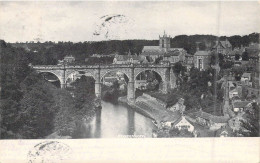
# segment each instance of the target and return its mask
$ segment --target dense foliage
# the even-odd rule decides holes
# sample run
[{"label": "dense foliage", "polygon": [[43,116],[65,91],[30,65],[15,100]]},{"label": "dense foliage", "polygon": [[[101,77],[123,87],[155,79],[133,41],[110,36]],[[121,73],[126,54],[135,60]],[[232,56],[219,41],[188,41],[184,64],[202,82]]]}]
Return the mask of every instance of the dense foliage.
[{"label": "dense foliage", "polygon": [[[95,113],[94,105],[93,102],[95,98],[94,83],[94,79],[90,77],[83,76],[79,79],[77,79],[73,84],[72,82],[73,89],[68,90],[70,91],[58,90],[56,93],[57,98],[59,99],[55,105],[59,106],[59,108],[55,117],[55,131],[58,131],[58,134],[64,136],[68,135],[74,137],[75,137],[75,131],[79,128],[78,124],[81,124],[82,121],[87,122],[91,120]],[[71,98],[71,93],[72,95],[75,98]]]},{"label": "dense foliage", "polygon": [[121,94],[121,96],[126,96],[126,90],[122,90],[120,91],[119,89],[120,85],[118,81],[119,80],[117,80],[113,82],[112,86],[107,86],[102,84],[102,98],[105,102],[106,101],[113,103],[116,103],[114,104],[118,103],[118,98]]},{"label": "dense foliage", "polygon": [[72,95],[68,91],[59,89],[52,84],[44,80],[42,76],[31,69],[28,64],[33,61],[31,54],[20,48],[15,48],[1,40],[0,45],[1,46],[0,57],[1,66],[0,73],[1,87],[0,110],[0,124],[1,137],[2,139],[13,138],[43,138],[51,133],[55,131],[64,131],[63,128],[70,129],[75,126],[76,121],[84,118],[77,115],[86,115],[85,119],[90,118],[94,113],[93,105],[89,102],[94,96],[93,81],[84,78],[75,83],[75,89],[74,93],[76,97],[72,99]]},{"label": "dense foliage", "polygon": [[245,114],[245,120],[242,120],[241,123],[242,128],[240,129],[239,134],[243,135],[241,136],[254,137],[258,137],[260,134],[260,129],[259,112],[259,105],[258,105],[255,103],[253,103],[252,106],[252,108],[247,110]]}]

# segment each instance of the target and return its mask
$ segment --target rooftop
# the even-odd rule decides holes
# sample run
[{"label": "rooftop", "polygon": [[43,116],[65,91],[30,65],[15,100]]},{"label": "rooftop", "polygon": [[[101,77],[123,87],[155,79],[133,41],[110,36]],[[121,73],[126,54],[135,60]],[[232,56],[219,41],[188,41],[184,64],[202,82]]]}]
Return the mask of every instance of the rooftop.
[{"label": "rooftop", "polygon": [[232,127],[230,127],[227,125],[222,127],[216,131],[216,136],[219,136],[217,137],[221,136],[222,133],[225,132],[227,133],[229,137],[232,136],[234,136],[233,131],[231,128]]},{"label": "rooftop", "polygon": [[211,120],[212,122],[219,123],[224,123],[228,122],[229,117],[223,116],[215,116],[211,114],[204,112],[200,110],[200,111],[190,113],[188,114],[192,117],[196,117],[194,118],[199,117],[200,117],[207,120]]},{"label": "rooftop", "polygon": [[162,51],[144,51],[139,55],[147,56],[156,55],[161,55],[165,53]]},{"label": "rooftop", "polygon": [[210,54],[210,52],[208,51],[198,51],[193,55],[196,56],[209,56]]},{"label": "rooftop", "polygon": [[169,52],[164,54],[164,57],[177,56],[181,55],[181,52],[177,50],[173,51],[169,51]]},{"label": "rooftop", "polygon": [[247,106],[247,105],[251,103],[250,101],[236,101],[234,102],[233,103],[233,107],[236,108],[243,108]]},{"label": "rooftop", "polygon": [[142,52],[146,52],[147,50],[147,52],[154,51],[161,51],[160,46],[145,46],[144,45],[143,50]]},{"label": "rooftop", "polygon": [[184,116],[180,116],[173,124],[174,126],[178,124],[178,123],[184,119],[188,121],[189,123],[193,125],[193,123],[188,119]]},{"label": "rooftop", "polygon": [[140,56],[134,55],[117,55],[114,57],[118,60],[116,61],[125,61],[132,58],[134,60],[139,60],[142,58]]},{"label": "rooftop", "polygon": [[219,45],[220,45],[224,48],[227,48],[232,47],[231,43],[227,40],[223,41],[218,41],[213,48],[215,48]]},{"label": "rooftop", "polygon": [[251,73],[243,73],[242,77],[248,77],[248,79],[251,75]]}]

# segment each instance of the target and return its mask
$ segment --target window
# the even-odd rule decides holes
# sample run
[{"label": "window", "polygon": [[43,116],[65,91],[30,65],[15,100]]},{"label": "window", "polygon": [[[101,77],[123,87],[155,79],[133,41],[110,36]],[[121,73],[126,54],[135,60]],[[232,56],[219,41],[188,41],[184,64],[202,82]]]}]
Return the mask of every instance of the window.
[{"label": "window", "polygon": [[202,65],[203,67],[202,63],[202,59],[198,59],[198,69],[200,70],[203,68]]}]

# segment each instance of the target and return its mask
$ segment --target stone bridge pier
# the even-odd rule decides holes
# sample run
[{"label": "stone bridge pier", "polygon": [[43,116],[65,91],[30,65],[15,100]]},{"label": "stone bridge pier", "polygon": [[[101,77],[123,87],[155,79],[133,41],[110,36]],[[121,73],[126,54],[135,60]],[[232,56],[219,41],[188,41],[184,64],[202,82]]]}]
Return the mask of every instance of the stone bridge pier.
[{"label": "stone bridge pier", "polygon": [[163,76],[162,74],[162,82],[163,86],[162,91],[164,93],[168,93],[168,92],[170,89],[170,68],[168,68],[164,70],[165,71]]},{"label": "stone bridge pier", "polygon": [[62,89],[65,88],[66,88],[66,69],[64,68],[61,72],[61,74],[60,85]]},{"label": "stone bridge pier", "polygon": [[100,72],[100,68],[99,68],[95,70],[95,78],[94,76],[95,80],[95,94],[97,98],[101,98],[101,81]]},{"label": "stone bridge pier", "polygon": [[[129,75],[127,75],[129,79],[127,86],[127,99],[129,103],[130,101],[130,103],[135,101],[135,79],[134,70],[134,66],[133,66],[129,68],[128,67],[127,74]],[[95,89],[95,93],[96,97],[101,99],[101,92],[102,94],[101,86],[102,84],[101,79],[102,81],[101,69],[99,68],[95,70],[94,69]],[[103,74],[105,74],[104,72]]]},{"label": "stone bridge pier", "polygon": [[132,67],[130,68],[130,72],[129,81],[127,87],[127,98],[128,102],[129,102],[131,103],[135,101],[135,78],[134,71],[134,67]]}]

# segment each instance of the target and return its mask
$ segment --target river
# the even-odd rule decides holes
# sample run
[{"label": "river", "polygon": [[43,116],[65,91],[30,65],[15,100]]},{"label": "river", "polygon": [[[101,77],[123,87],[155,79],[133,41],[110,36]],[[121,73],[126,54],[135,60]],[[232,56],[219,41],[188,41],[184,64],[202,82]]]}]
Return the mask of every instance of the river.
[{"label": "river", "polygon": [[156,129],[156,126],[153,124],[151,119],[137,112],[130,108],[128,108],[122,105],[117,105],[102,101],[102,109],[96,111],[96,115],[90,123],[84,123],[77,129],[76,134],[76,138],[105,138],[128,137],[148,137],[146,138],[152,137],[152,133],[153,129]]}]

